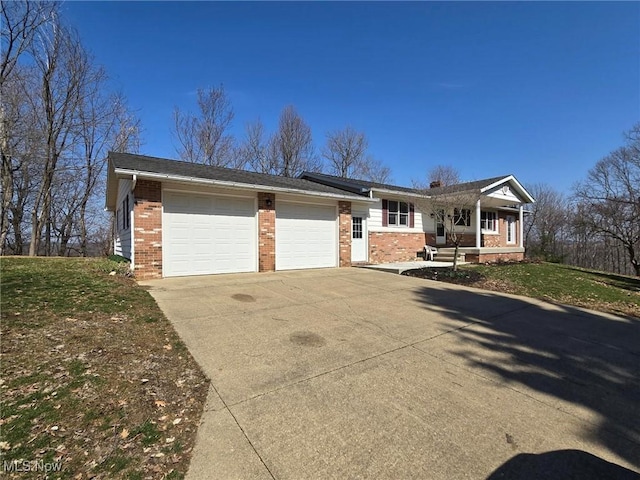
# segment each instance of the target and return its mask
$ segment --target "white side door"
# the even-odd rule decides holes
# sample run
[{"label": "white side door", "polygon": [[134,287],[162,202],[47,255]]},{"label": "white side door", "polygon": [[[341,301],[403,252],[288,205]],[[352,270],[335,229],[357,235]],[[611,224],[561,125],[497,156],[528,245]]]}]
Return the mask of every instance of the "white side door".
[{"label": "white side door", "polygon": [[351,262],[368,262],[368,253],[367,240],[368,238],[366,213],[358,212],[352,212],[351,239]]}]

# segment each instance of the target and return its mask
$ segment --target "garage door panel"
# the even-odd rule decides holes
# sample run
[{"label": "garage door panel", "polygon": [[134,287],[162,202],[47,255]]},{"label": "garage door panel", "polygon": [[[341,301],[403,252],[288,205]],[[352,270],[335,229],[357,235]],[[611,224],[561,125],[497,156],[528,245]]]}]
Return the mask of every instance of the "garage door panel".
[{"label": "garage door panel", "polygon": [[255,200],[251,198],[219,197],[212,196],[166,192],[164,198],[163,241],[165,258],[163,267],[165,276],[176,276],[255,271],[257,263],[257,242]]},{"label": "garage door panel", "polygon": [[281,270],[292,269],[333,267],[337,265],[337,215],[335,206],[279,203],[276,208],[276,269]]}]

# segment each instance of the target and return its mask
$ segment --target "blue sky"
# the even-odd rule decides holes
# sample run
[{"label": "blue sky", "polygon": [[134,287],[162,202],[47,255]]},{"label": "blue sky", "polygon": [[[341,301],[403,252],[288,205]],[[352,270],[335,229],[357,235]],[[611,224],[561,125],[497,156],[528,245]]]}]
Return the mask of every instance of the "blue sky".
[{"label": "blue sky", "polygon": [[115,87],[123,92],[143,122],[144,154],[177,158],[170,132],[174,107],[193,108],[196,88],[224,84],[235,110],[234,133],[241,137],[245,123],[259,117],[271,132],[284,105],[293,104],[311,127],[317,149],[324,143],[326,132],[349,125],[368,134],[369,153],[391,167],[395,184],[410,185],[413,179],[424,179],[429,167],[439,164],[456,166],[466,181],[512,173],[526,185],[542,181],[564,191],[583,178],[596,161],[623,143],[622,134],[640,120],[640,2],[533,2],[525,3],[489,2],[331,3],[319,2],[253,3],[209,2],[68,2],[63,6],[67,20],[78,29],[85,44],[107,70]]}]

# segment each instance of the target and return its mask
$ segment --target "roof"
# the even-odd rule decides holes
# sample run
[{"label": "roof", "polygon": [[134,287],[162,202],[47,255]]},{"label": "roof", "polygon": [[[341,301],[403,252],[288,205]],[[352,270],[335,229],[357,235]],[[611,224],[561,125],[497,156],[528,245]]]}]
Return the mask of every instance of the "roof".
[{"label": "roof", "polygon": [[360,194],[367,194],[372,190],[376,190],[418,196],[427,196],[429,197],[456,193],[471,192],[482,194],[501,184],[507,183],[511,183],[526,202],[531,203],[534,199],[515,178],[513,175],[505,175],[447,186],[424,189],[404,187],[395,185],[378,183],[365,180],[353,179],[349,179],[321,173],[309,172],[304,172],[301,177],[307,179],[326,184]]},{"label": "roof", "polygon": [[247,171],[167,159],[136,154],[109,152],[108,156],[109,166],[107,185],[107,208],[114,208],[116,199],[112,197],[117,196],[117,184],[114,174],[125,175],[136,175],[143,177],[198,183],[205,183],[244,188],[272,190],[315,195],[367,201],[364,197],[351,194],[345,190],[299,178],[293,178]]},{"label": "roof", "polygon": [[512,175],[504,175],[475,181],[467,182],[446,186],[432,188],[428,189],[429,193],[434,195],[476,191],[479,193],[485,188]]},{"label": "roof", "polygon": [[382,190],[419,195],[424,194],[421,190],[413,188],[388,184],[379,183],[366,180],[345,178],[322,173],[310,172],[303,172],[300,177],[314,181],[332,185],[335,186],[340,185],[340,188],[356,193],[365,194],[372,190]]}]

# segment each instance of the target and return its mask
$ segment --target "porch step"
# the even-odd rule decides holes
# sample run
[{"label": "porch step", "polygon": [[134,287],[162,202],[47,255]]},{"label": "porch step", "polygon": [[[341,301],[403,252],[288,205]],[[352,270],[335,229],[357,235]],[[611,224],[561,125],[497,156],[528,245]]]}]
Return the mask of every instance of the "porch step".
[{"label": "porch step", "polygon": [[[455,255],[455,249],[451,248],[439,248],[437,253],[434,259],[437,261],[453,262]],[[458,262],[465,262],[465,252],[459,252],[457,258]]]}]

